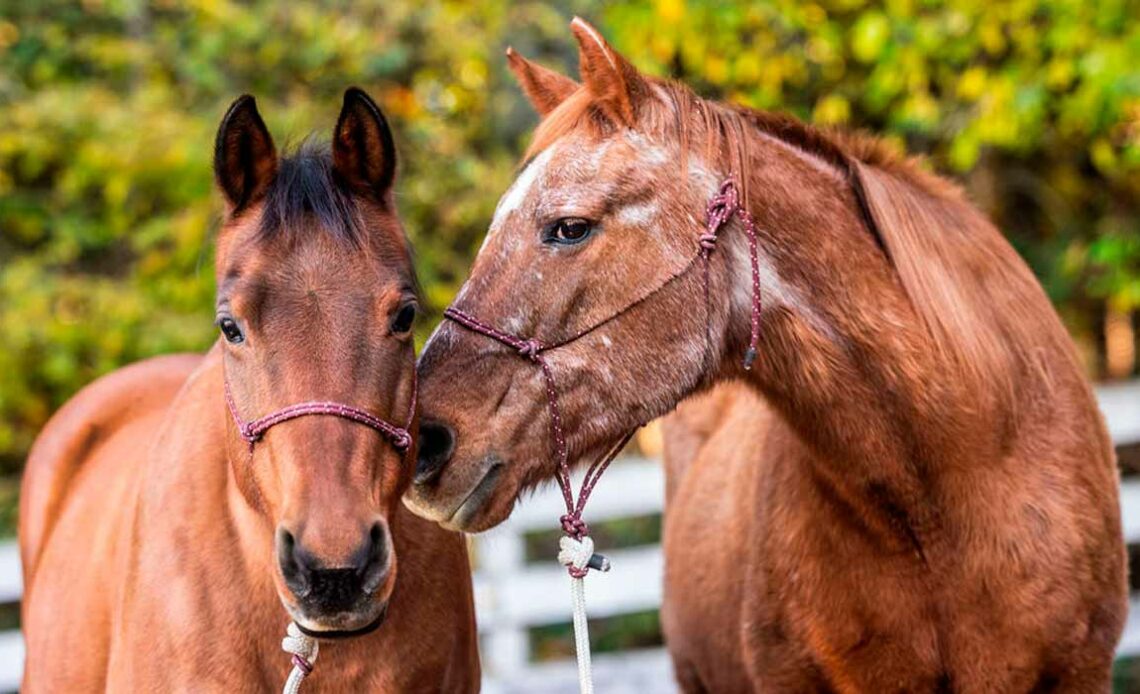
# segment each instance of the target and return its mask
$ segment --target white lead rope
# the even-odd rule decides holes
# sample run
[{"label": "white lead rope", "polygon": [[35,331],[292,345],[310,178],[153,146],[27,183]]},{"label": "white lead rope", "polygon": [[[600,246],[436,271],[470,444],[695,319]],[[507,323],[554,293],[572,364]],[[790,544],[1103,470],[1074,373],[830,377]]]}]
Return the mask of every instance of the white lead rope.
[{"label": "white lead rope", "polygon": [[310,673],[320,650],[318,641],[302,633],[296,623],[290,622],[287,628],[287,635],[282,641],[282,650],[292,655],[293,668],[288,677],[283,689],[283,694],[297,694],[303,681]]},{"label": "white lead rope", "polygon": [[[590,536],[584,536],[579,540],[564,535],[560,540],[559,563],[574,571],[570,576],[574,631],[579,680],[581,694],[593,694],[593,688],[591,658],[584,590],[584,577],[594,555],[594,545]],[[608,571],[610,565],[603,559],[596,565],[600,571]]]}]

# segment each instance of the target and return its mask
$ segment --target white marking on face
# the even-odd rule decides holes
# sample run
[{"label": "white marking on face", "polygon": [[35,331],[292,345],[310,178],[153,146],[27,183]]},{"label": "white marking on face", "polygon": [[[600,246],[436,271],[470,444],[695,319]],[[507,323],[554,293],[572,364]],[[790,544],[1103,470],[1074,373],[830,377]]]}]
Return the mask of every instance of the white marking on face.
[{"label": "white marking on face", "polygon": [[601,340],[604,346],[608,348],[612,346],[612,341],[607,335],[602,335]]},{"label": "white marking on face", "polygon": [[536,181],[540,179],[545,172],[554,154],[556,147],[551,146],[538,155],[523,171],[500,200],[496,208],[491,225],[480,249],[480,254],[492,236],[501,229],[507,216],[518,210],[526,199]]},{"label": "white marking on face", "polygon": [[605,140],[595,146],[591,152],[588,162],[591,169],[590,174],[597,174],[601,168],[602,160],[612,145],[613,140]]},{"label": "white marking on face", "polygon": [[648,226],[657,219],[660,211],[660,205],[656,199],[650,199],[650,200],[637,204],[625,206],[618,211],[616,218],[620,223],[632,226],[643,227]]},{"label": "white marking on face", "polygon": [[645,164],[659,166],[675,159],[677,154],[675,149],[666,148],[647,139],[643,134],[633,130],[626,130],[623,137],[636,151],[638,158]]}]

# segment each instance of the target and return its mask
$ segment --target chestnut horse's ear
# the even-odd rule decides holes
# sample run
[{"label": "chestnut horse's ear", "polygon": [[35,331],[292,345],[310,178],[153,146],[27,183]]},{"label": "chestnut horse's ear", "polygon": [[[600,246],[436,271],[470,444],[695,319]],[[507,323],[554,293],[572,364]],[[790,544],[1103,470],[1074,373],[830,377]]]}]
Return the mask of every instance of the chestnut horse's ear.
[{"label": "chestnut horse's ear", "polygon": [[621,124],[632,127],[636,122],[636,105],[648,89],[648,84],[632,64],[619,54],[604,40],[596,29],[579,17],[575,17],[571,23],[571,29],[578,41],[580,50],[579,57],[581,79],[596,103],[604,109],[607,114]]},{"label": "chestnut horse's ear", "polygon": [[397,156],[393,139],[388,123],[376,103],[361,89],[352,86],[345,92],[343,106],[334,132],[332,145],[334,170],[341,179],[357,192],[370,196],[379,201],[384,201],[390,190],[395,176]]},{"label": "chestnut horse's ear", "polygon": [[266,191],[277,172],[277,156],[273,141],[257,109],[255,99],[247,94],[234,101],[223,118],[215,139],[214,166],[215,180],[223,193],[232,212],[240,209],[260,198]]},{"label": "chestnut horse's ear", "polygon": [[579,84],[571,78],[532,62],[521,56],[509,46],[506,50],[508,66],[519,82],[526,96],[540,116],[544,116],[553,110],[575,91],[579,88]]}]

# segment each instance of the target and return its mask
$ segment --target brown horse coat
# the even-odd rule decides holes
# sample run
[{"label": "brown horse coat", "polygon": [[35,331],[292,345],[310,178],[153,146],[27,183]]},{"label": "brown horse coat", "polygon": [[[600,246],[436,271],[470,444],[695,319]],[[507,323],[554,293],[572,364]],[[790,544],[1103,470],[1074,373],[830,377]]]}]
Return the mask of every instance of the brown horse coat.
[{"label": "brown horse coat", "polygon": [[217,251],[218,320],[223,336],[207,355],[164,357],[136,364],[104,377],[79,393],[46,425],[28,460],[21,501],[20,534],[25,584],[23,623],[27,644],[24,691],[263,692],[281,688],[292,666],[280,643],[290,620],[325,641],[303,691],[461,692],[478,690],[480,680],[470,575],[464,539],[408,513],[399,501],[412,476],[412,449],[402,450],[374,429],[341,417],[312,415],[283,421],[252,444],[242,440],[235,418],[240,411],[247,421],[301,402],[334,400],[414,432],[416,426],[414,356],[411,331],[416,301],[410,255],[391,194],[396,154],[384,116],[363,91],[348,90],[330,151],[310,147],[280,159],[250,96],[235,101],[218,132],[214,169],[228,208]]},{"label": "brown horse coat", "polygon": [[[23,620],[28,653],[24,691],[172,691],[263,692],[279,689],[292,665],[280,645],[287,619],[269,579],[274,566],[271,541],[254,554],[243,548],[262,531],[236,502],[220,442],[233,426],[221,401],[220,359],[216,350],[205,356],[191,355],[155,358],[117,371],[82,390],[46,426],[29,458],[20,530],[26,587]],[[304,682],[304,692],[385,691],[429,692],[476,691],[480,680],[466,545],[461,537],[415,517],[400,507],[394,539],[401,572],[383,626],[372,634],[323,644],[313,675]]]},{"label": "brown horse coat", "polygon": [[[667,635],[682,684],[690,691],[999,692],[1106,690],[1127,607],[1124,552],[1112,445],[1070,340],[1040,286],[1011,246],[956,188],[869,138],[822,132],[789,118],[702,100],[683,86],[643,76],[582,20],[574,20],[583,83],[579,85],[510,53],[507,60],[543,116],[522,172],[502,200],[457,305],[503,332],[555,346],[542,354],[559,387],[559,406],[572,458],[587,459],[604,451],[634,426],[669,411],[694,392],[731,380],[742,385],[674,418],[670,457],[672,504],[667,513]],[[420,360],[425,425],[419,476],[407,498],[417,512],[456,528],[479,530],[503,521],[521,493],[555,474],[544,380],[538,367],[478,333],[447,322],[434,333]],[[693,261],[710,199],[728,177],[735,181],[756,224],[761,310],[759,356],[750,371],[741,366],[749,337],[752,269],[743,227],[737,219],[721,230],[705,276]]]}]

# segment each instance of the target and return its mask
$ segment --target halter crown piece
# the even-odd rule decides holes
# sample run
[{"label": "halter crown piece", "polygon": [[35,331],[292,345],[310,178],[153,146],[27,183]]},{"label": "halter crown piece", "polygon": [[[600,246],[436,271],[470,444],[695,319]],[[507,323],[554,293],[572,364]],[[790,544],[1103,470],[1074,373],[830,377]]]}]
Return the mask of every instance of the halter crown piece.
[{"label": "halter crown piece", "polygon": [[706,316],[706,353],[708,348],[709,294],[710,258],[722,229],[734,215],[740,218],[748,240],[751,269],[751,328],[749,344],[743,359],[743,369],[750,369],[757,355],[761,304],[756,224],[749,211],[742,205],[738,188],[731,178],[723,183],[708,203],[706,227],[698,240],[698,252],[686,266],[659,285],[617,312],[561,341],[547,343],[535,337],[523,337],[506,333],[458,308],[450,306],[444,313],[445,317],[472,331],[488,337],[516,350],[518,354],[541,367],[545,385],[557,466],[556,475],[567,512],[559,518],[564,535],[560,542],[559,562],[566,566],[570,575],[580,687],[583,694],[592,694],[593,690],[583,580],[590,568],[608,572],[610,565],[606,558],[593,552],[594,546],[582,514],[586,503],[602,474],[640,426],[626,432],[609,450],[588,467],[576,502],[571,485],[567,444],[557,397],[556,383],[545,353],[573,342],[618,318],[649,299],[685,275],[698,262],[702,262]]},{"label": "halter crown piece", "polygon": [[[274,426],[299,417],[314,415],[335,416],[365,425],[377,431],[389,441],[395,449],[405,456],[409,453],[413,441],[410,432],[416,412],[418,388],[414,367],[412,389],[406,424],[402,427],[396,426],[360,408],[331,401],[309,401],[290,405],[255,420],[247,421],[240,416],[230,388],[228,378],[224,379],[224,389],[227,406],[241,437],[249,444],[249,453],[252,460],[255,444]],[[311,674],[319,649],[318,641],[302,633],[296,623],[291,622],[287,628],[287,636],[281,641],[284,652],[291,654],[293,667],[283,688],[283,694],[297,694],[304,679]]]}]

